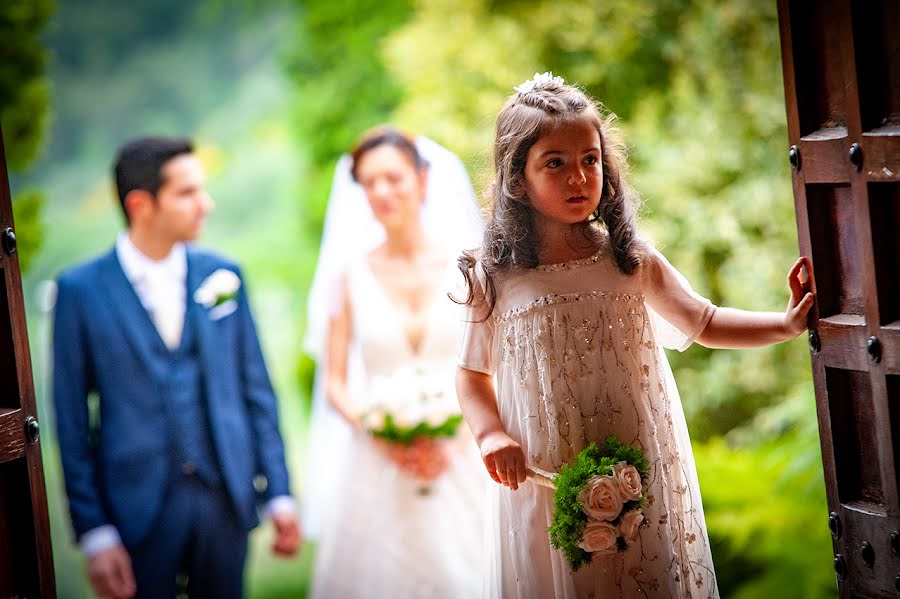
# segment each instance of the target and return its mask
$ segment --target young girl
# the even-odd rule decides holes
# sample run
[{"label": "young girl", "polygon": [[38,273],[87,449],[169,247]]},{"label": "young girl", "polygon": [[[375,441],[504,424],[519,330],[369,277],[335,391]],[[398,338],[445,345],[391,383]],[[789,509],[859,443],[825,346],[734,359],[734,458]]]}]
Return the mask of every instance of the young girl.
[{"label": "young girl", "polygon": [[[754,348],[791,339],[805,330],[806,316],[814,300],[800,281],[806,258],[799,259],[788,276],[792,296],[786,313],[751,312],[717,307],[693,291],[685,279],[635,230],[634,194],[625,181],[625,151],[610,117],[602,118],[596,105],[582,91],[547,73],[517,87],[499,115],[496,128],[491,218],[478,254],[464,254],[459,263],[469,285],[467,324],[457,374],[458,397],[488,472],[497,484],[491,494],[492,516],[488,536],[490,570],[483,596],[545,598],[718,597],[693,457],[680,400],[662,346],[683,350],[696,341],[708,347]],[[526,481],[527,468],[556,472],[593,441],[601,444],[608,434],[641,449],[651,464],[644,490],[646,523],[626,550],[594,559],[574,573],[561,552],[551,548],[547,531],[553,512],[553,491]]]}]

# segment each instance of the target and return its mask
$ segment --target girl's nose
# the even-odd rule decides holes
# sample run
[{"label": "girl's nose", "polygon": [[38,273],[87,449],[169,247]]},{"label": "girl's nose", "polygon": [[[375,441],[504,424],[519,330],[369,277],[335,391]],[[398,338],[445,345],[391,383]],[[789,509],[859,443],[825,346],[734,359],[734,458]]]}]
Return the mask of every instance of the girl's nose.
[{"label": "girl's nose", "polygon": [[568,179],[570,184],[575,185],[580,185],[586,183],[586,176],[581,168],[577,168],[571,172]]}]

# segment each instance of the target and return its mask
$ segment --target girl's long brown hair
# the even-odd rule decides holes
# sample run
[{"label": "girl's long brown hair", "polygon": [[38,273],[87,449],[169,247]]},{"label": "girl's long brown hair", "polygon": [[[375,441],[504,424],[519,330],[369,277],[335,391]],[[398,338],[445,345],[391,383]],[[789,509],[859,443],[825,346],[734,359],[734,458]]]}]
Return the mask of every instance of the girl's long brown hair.
[{"label": "girl's long brown hair", "polygon": [[[458,266],[466,280],[468,291],[463,303],[472,307],[482,302],[486,310],[482,322],[490,317],[496,304],[495,275],[515,268],[532,268],[538,265],[539,240],[534,231],[533,210],[525,189],[525,168],[528,151],[544,134],[574,119],[586,116],[595,124],[601,139],[602,163],[604,178],[600,201],[596,210],[584,224],[584,234],[589,238],[592,226],[606,228],[617,267],[625,274],[633,274],[641,262],[642,246],[637,236],[636,225],[637,195],[624,179],[627,169],[627,153],[613,114],[601,116],[600,108],[581,89],[554,81],[545,81],[528,91],[516,93],[507,100],[497,120],[493,152],[495,175],[490,190],[490,213],[481,248],[476,251],[465,251],[459,259]],[[476,295],[476,263],[484,270],[484,299]]]}]

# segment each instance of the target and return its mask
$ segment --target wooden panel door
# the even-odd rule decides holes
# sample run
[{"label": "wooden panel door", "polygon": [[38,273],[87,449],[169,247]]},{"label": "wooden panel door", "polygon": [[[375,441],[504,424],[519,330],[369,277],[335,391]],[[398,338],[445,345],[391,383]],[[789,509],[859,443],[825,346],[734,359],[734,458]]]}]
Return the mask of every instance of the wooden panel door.
[{"label": "wooden panel door", "polygon": [[836,578],[841,598],[900,597],[900,509],[897,480],[900,463],[900,3],[896,0],[778,0],[780,30],[794,196],[801,253],[812,258],[817,284],[817,304],[811,317],[810,345],[829,511],[827,523],[832,532]]},{"label": "wooden panel door", "polygon": [[50,598],[56,596],[46,496],[41,457],[40,442],[20,274],[16,251],[14,227],[4,149],[0,131],[0,598]]}]

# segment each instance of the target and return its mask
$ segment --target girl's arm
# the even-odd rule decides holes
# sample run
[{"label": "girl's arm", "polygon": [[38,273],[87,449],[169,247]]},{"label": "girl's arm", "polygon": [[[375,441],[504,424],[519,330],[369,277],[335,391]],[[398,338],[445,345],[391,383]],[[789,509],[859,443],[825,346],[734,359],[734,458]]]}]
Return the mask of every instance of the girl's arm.
[{"label": "girl's arm", "polygon": [[341,308],[330,318],[327,341],[326,397],[341,416],[355,429],[361,425],[358,416],[353,408],[347,384],[347,368],[352,326],[349,299],[345,284],[341,296]]},{"label": "girl's arm", "polygon": [[465,419],[481,451],[482,458],[489,474],[494,481],[515,490],[526,480],[525,456],[521,446],[507,434],[501,422],[497,406],[492,376],[461,367],[457,369],[456,386],[459,402]]},{"label": "girl's arm", "polygon": [[[787,278],[791,293],[791,297],[785,313],[748,311],[725,307],[717,309],[704,329],[696,339],[701,345],[712,348],[750,348],[770,345],[792,339],[806,330],[807,316],[814,302],[814,293],[805,291],[814,287],[811,265],[807,257],[800,257],[790,271]],[[804,265],[809,275],[809,281],[801,280]]]}]

